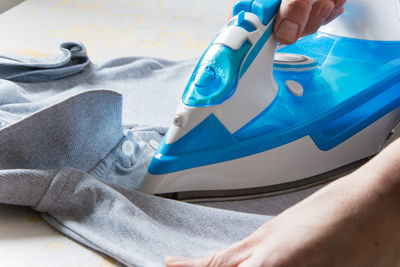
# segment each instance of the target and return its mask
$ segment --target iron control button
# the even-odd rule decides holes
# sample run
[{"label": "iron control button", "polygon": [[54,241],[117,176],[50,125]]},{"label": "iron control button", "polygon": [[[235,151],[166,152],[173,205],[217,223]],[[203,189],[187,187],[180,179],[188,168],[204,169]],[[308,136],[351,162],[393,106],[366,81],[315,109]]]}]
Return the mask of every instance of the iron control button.
[{"label": "iron control button", "polygon": [[183,116],[182,116],[178,114],[174,117],[173,122],[173,124],[178,127],[182,126],[183,124]]},{"label": "iron control button", "polygon": [[309,71],[313,70],[317,67],[318,63],[312,58],[308,57],[304,55],[288,53],[276,53],[274,57],[274,68],[275,70],[284,71]]},{"label": "iron control button", "polygon": [[196,86],[201,87],[206,87],[211,85],[215,79],[215,71],[209,66],[205,66],[207,67],[200,68],[200,69],[196,75],[194,81]]},{"label": "iron control button", "polygon": [[299,83],[295,81],[291,80],[287,80],[286,82],[286,86],[293,95],[300,97],[303,95],[303,86]]},{"label": "iron control button", "polygon": [[303,56],[304,55],[286,53],[276,53],[274,57],[274,61],[279,62],[285,62],[294,63],[303,62],[307,61],[307,57]]}]

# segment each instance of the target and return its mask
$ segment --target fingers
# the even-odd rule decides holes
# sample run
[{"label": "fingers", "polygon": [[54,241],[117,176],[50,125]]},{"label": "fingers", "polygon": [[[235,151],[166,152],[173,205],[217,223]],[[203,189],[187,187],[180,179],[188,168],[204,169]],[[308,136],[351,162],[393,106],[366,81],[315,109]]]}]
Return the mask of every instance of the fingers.
[{"label": "fingers", "polygon": [[324,24],[326,24],[330,22],[340,15],[345,11],[344,7],[343,6],[339,8],[335,8],[332,12],[325,20]]},{"label": "fingers", "polygon": [[178,256],[169,256],[165,258],[166,267],[234,267],[238,266],[242,262],[243,262],[252,255],[255,249],[257,249],[259,240],[261,240],[261,236],[257,236],[259,237],[253,238],[249,237],[231,246],[212,255],[207,257],[194,259]]},{"label": "fingers", "polygon": [[343,6],[347,0],[283,0],[275,23],[275,35],[279,42],[286,44],[291,44],[298,40],[299,38],[308,34],[311,34],[317,31],[321,25],[328,23],[344,12]]},{"label": "fingers", "polygon": [[208,257],[191,259],[192,258],[188,258],[177,256],[170,256],[166,257],[165,261],[166,267],[231,267],[236,266],[239,264],[234,264],[228,256],[236,256],[229,253],[223,252],[219,252]]},{"label": "fingers", "polygon": [[308,21],[302,34],[302,36],[303,36],[314,33],[318,30],[320,26],[324,24],[326,19],[331,13],[334,9],[335,5],[331,0],[320,0],[316,2],[315,2],[310,13]]},{"label": "fingers", "polygon": [[177,256],[169,256],[165,258],[166,267],[233,267],[237,265],[245,259],[241,256],[239,251],[232,253],[228,251],[221,251],[208,257],[194,259]]},{"label": "fingers", "polygon": [[205,263],[205,260],[201,258],[202,259],[192,259],[184,257],[178,256],[169,256],[165,258],[165,263],[166,267],[202,267],[206,266],[203,262]]},{"label": "fingers", "polygon": [[287,44],[291,44],[297,41],[301,37],[310,34],[315,33],[319,28],[321,26],[328,23],[333,20],[344,12],[344,8],[343,6],[346,2],[346,0],[282,0],[282,1],[274,27],[275,36],[280,43]]},{"label": "fingers", "polygon": [[276,38],[282,43],[289,44],[294,43],[297,39],[301,37],[309,17],[314,1],[315,0],[283,0],[275,23],[274,29]]}]

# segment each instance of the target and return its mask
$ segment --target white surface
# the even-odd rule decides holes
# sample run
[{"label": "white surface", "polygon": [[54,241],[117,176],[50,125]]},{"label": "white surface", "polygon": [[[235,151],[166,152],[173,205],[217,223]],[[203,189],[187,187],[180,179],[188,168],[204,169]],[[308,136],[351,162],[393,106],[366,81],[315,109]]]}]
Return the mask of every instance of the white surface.
[{"label": "white surface", "polygon": [[205,50],[209,43],[225,23],[230,12],[231,0],[220,0],[216,1],[208,0],[114,0],[27,0],[16,7],[2,14],[0,18],[0,28],[3,40],[0,44],[0,50],[5,50],[29,56],[45,57],[57,53],[59,43],[66,41],[78,41],[84,43],[92,60],[97,62],[125,56],[149,56],[167,58],[176,60],[198,56]]},{"label": "white surface", "polygon": [[103,267],[111,267],[120,266],[115,260],[97,253],[60,234],[48,226],[37,213],[28,208],[0,205],[0,266],[9,267],[29,267],[44,267],[48,266],[57,267],[90,267],[94,266]]},{"label": "white surface", "polygon": [[398,108],[331,150],[322,151],[317,147],[309,136],[300,139],[285,145],[260,153],[234,160],[163,175],[148,175],[141,190],[148,193],[166,193],[184,191],[211,190],[238,189],[260,187],[279,184],[285,182],[290,182],[309,177],[329,171],[375,154],[381,150],[389,133],[397,123],[400,116],[400,108]]},{"label": "white surface", "polygon": [[398,17],[400,21],[400,0],[398,0],[397,3],[397,7]]},{"label": "white surface", "polygon": [[346,37],[369,40],[392,41],[400,41],[400,0],[348,0],[345,6],[346,12],[320,30],[324,32]]},{"label": "white surface", "polygon": [[[172,59],[192,58],[201,54],[215,35],[225,23],[229,13],[231,0],[155,0],[28,0],[0,15],[0,49],[26,56],[47,57],[57,53],[59,44],[65,41],[80,41],[87,46],[90,58],[96,62],[124,56],[153,56]],[[65,237],[48,226],[37,213],[27,208],[0,205],[0,266],[15,267],[23,266],[36,267],[84,267],[105,267],[120,266],[114,260],[99,254]]]}]

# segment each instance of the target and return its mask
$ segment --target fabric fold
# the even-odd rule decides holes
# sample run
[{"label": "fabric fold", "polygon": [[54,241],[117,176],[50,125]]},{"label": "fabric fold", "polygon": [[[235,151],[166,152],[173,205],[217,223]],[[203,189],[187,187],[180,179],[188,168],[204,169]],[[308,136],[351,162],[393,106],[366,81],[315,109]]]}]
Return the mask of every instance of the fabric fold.
[{"label": "fabric fold", "polygon": [[23,119],[0,130],[0,169],[59,169],[63,167],[74,167],[88,172],[117,145],[124,136],[121,119],[122,107],[122,96],[114,92],[102,90],[103,91],[90,91],[79,94],[47,108],[38,111]]},{"label": "fabric fold", "polygon": [[32,83],[52,81],[64,78],[75,74],[83,70],[90,62],[89,58],[87,55],[86,49],[81,43],[73,42],[65,42],[60,45],[61,54],[45,59],[38,59],[27,57],[23,57],[15,55],[6,55],[4,52],[0,57],[0,78],[16,82]]},{"label": "fabric fold", "polygon": [[244,238],[272,217],[242,213],[203,207],[176,201],[159,198],[136,191],[110,186],[82,171],[70,168],[64,168],[58,172],[45,195],[34,209],[43,212],[43,216],[46,221],[61,232],[94,249],[106,254],[129,266],[163,266],[165,256],[170,255],[182,255],[192,257],[206,256],[226,247]]},{"label": "fabric fold", "polygon": [[33,206],[37,205],[48,189],[51,182],[57,173],[57,170],[19,170],[0,170],[0,203],[13,205],[28,206]]}]

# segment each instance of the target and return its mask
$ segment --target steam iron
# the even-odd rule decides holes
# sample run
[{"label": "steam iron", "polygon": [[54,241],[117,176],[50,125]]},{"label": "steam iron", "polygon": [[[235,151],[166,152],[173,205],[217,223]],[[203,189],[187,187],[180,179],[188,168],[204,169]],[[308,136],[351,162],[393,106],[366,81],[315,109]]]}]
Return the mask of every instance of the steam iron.
[{"label": "steam iron", "polygon": [[148,174],[141,187],[140,191],[177,199],[228,199],[279,193],[300,188],[331,179],[339,172],[352,170],[380,151],[400,118],[400,0],[353,0],[346,4],[346,13],[315,34],[301,39],[295,44],[278,49],[273,33],[274,20],[280,5],[279,0],[240,0],[235,4],[232,18],[222,29],[209,46],[199,61],[184,91],[181,102],[167,134],[158,148],[148,168]]}]

